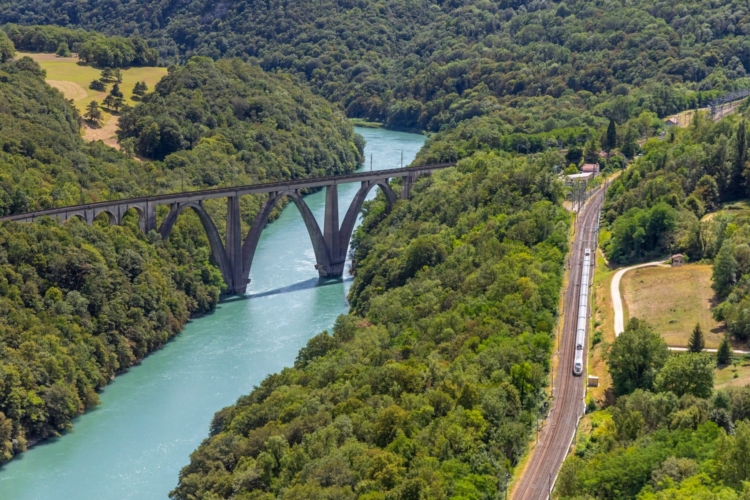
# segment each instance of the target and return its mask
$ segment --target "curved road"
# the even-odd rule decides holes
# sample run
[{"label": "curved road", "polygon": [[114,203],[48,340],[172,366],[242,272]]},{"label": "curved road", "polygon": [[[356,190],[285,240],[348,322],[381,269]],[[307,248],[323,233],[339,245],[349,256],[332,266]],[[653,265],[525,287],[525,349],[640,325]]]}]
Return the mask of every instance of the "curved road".
[{"label": "curved road", "polygon": [[564,310],[566,312],[559,347],[559,363],[555,379],[557,383],[553,388],[553,402],[547,424],[541,434],[539,443],[534,450],[527,467],[513,496],[514,500],[544,500],[548,498],[560,467],[567,454],[573,439],[577,425],[584,408],[584,377],[573,377],[572,370],[575,353],[575,342],[578,301],[583,251],[585,247],[595,247],[599,212],[603,201],[605,187],[591,197],[578,216],[575,237],[569,260],[571,270],[565,295]]}]

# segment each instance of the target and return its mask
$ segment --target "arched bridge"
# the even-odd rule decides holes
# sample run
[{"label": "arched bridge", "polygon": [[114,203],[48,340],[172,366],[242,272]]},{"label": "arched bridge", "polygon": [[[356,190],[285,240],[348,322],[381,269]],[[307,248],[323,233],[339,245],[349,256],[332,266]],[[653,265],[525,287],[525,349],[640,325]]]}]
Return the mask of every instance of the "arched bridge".
[{"label": "arched bridge", "polygon": [[[284,182],[260,184],[149,196],[64,207],[1,217],[0,221],[32,222],[46,216],[62,222],[76,216],[91,224],[102,212],[108,216],[111,224],[120,224],[126,211],[133,208],[140,216],[140,227],[145,233],[156,229],[164,240],[168,237],[180,213],[186,209],[192,209],[197,213],[209,239],[213,256],[221,271],[229,293],[244,293],[249,282],[250,269],[260,236],[273,209],[281,198],[287,196],[295,203],[303,218],[312,242],[316,259],[316,267],[321,277],[337,277],[343,274],[348,247],[357,218],[367,195],[372,188],[379,186],[385,195],[389,211],[398,198],[388,182],[393,178],[402,178],[401,197],[407,198],[412,185],[419,176],[454,165],[452,162],[404,169],[383,170]],[[249,194],[269,194],[267,199],[256,216],[247,235],[243,239],[241,234],[239,202],[240,197]],[[303,199],[300,190],[326,187],[326,204],[323,231]],[[226,236],[223,243],[215,224],[203,206],[203,201],[211,198],[227,198],[227,213]],[[360,182],[361,186],[344,217],[343,222],[339,225],[338,184]],[[160,205],[170,206],[169,212],[157,229],[156,208]]]}]

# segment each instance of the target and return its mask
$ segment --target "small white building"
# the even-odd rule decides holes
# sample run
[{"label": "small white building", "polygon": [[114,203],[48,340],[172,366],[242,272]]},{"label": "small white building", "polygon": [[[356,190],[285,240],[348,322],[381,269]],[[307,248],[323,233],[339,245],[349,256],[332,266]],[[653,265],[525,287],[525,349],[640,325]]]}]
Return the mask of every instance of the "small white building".
[{"label": "small white building", "polygon": [[589,172],[590,173],[581,173],[569,175],[564,176],[566,177],[565,184],[567,185],[571,185],[578,182],[587,182],[593,178],[594,174]]}]

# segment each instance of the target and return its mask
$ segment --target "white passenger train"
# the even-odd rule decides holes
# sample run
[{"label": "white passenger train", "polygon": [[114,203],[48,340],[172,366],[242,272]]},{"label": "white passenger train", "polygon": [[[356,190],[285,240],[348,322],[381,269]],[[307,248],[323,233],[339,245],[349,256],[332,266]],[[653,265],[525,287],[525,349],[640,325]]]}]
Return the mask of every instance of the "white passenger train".
[{"label": "white passenger train", "polygon": [[581,278],[579,294],[578,316],[577,321],[575,355],[573,370],[573,375],[580,376],[583,372],[583,359],[584,347],[586,340],[586,335],[588,312],[588,303],[591,265],[592,253],[590,248],[584,249],[584,256],[581,274]]}]

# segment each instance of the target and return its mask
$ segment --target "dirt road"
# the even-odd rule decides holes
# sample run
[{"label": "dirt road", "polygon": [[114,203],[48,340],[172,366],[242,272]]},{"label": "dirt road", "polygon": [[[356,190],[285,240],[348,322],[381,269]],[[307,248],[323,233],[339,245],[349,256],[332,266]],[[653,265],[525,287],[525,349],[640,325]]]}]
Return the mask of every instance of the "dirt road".
[{"label": "dirt road", "polygon": [[567,454],[573,439],[579,418],[583,414],[584,404],[584,377],[573,377],[572,370],[575,353],[575,345],[578,299],[584,248],[589,247],[593,249],[595,245],[599,211],[603,201],[604,188],[592,196],[578,217],[575,238],[569,259],[571,270],[565,295],[563,329],[560,340],[558,369],[554,380],[552,408],[546,425],[525,471],[513,496],[514,500],[543,500],[548,498],[560,467]]}]

